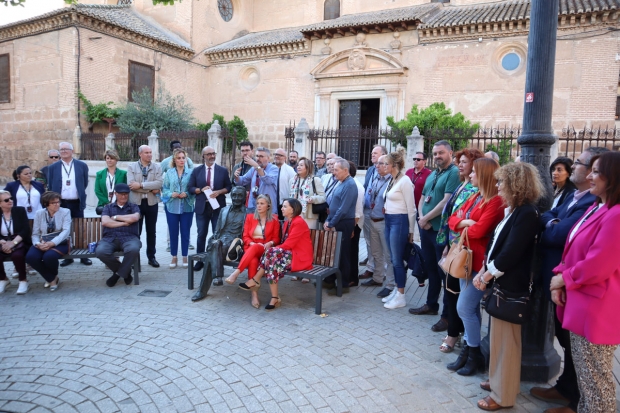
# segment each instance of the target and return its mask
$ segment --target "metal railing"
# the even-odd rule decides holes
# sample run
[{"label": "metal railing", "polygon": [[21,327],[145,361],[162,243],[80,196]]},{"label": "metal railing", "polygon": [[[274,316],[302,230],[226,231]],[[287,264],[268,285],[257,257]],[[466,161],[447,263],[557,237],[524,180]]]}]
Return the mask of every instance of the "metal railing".
[{"label": "metal railing", "polygon": [[208,135],[207,131],[201,130],[192,130],[190,131],[166,131],[158,133],[158,141],[160,161],[166,158],[172,154],[170,147],[170,142],[176,140],[180,141],[182,148],[187,152],[187,157],[196,163],[202,163],[202,149],[208,145]]},{"label": "metal railing", "polygon": [[81,133],[81,153],[80,158],[83,160],[104,160],[104,154],[106,150],[105,134],[97,133]]},{"label": "metal railing", "polygon": [[611,128],[607,127],[587,128],[580,130],[575,130],[573,126],[562,129],[562,133],[559,139],[559,146],[558,151],[559,155],[568,157],[574,160],[585,150],[590,147],[604,147],[616,151],[620,150],[620,130],[615,127]]},{"label": "metal railing", "polygon": [[150,130],[137,133],[124,133],[120,132],[114,134],[114,138],[115,148],[119,155],[121,161],[133,161],[138,159],[138,148],[143,145],[148,145],[148,138],[150,134]]}]

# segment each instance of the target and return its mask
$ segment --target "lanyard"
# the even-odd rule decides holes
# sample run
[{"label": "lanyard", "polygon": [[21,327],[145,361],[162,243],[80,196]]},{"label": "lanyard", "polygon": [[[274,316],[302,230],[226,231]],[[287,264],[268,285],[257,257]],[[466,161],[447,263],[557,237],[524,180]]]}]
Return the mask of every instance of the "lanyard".
[{"label": "lanyard", "polygon": [[4,216],[4,213],[2,213],[2,219],[7,230],[7,233],[10,238],[12,235],[12,228],[13,224],[12,215],[10,216],[8,224]]},{"label": "lanyard", "polygon": [[327,196],[329,196],[333,190],[337,182],[338,182],[336,178],[332,175],[332,177],[330,181],[327,186],[326,191]]},{"label": "lanyard", "polygon": [[141,170],[143,178],[143,182],[146,182],[150,171],[151,164],[150,162],[147,166],[143,166],[139,160],[137,163]]},{"label": "lanyard", "polygon": [[31,206],[31,198],[32,184],[30,190],[26,190],[26,189],[23,184],[22,185],[20,181],[20,185],[22,188],[27,194],[27,198],[28,206]]},{"label": "lanyard", "polygon": [[387,188],[385,192],[383,197],[385,202],[388,192],[391,190],[396,181],[398,181],[400,176],[401,176],[402,171],[399,171],[399,172],[395,178],[391,179],[390,183]]},{"label": "lanyard", "polygon": [[436,173],[433,184],[430,190],[430,192],[433,192],[440,176],[445,172],[451,169],[454,165],[452,164],[447,168],[438,173],[436,171]]},{"label": "lanyard", "polygon": [[465,219],[470,219],[470,216],[471,212],[482,199],[482,195],[478,195],[476,199],[473,204],[466,213]]},{"label": "lanyard", "polygon": [[65,166],[63,161],[62,166],[64,170],[66,174],[67,172],[67,179],[70,179],[70,175],[72,171],[73,163],[73,159],[70,164],[70,167],[68,172]]},{"label": "lanyard", "polygon": [[49,233],[54,232],[56,228],[55,221],[55,217],[51,217],[49,214],[49,211],[46,211],[46,217],[45,215],[47,226],[47,233]]},{"label": "lanyard", "polygon": [[[373,184],[370,191],[371,203],[371,209],[374,209],[375,202],[378,195],[381,191],[383,187],[387,184],[389,180],[385,178],[378,188],[376,188],[376,184],[374,182]],[[377,179],[377,182],[381,182],[381,178]]]},{"label": "lanyard", "polygon": [[109,192],[113,190],[115,181],[115,174],[113,177],[108,171],[107,176],[108,174]]},{"label": "lanyard", "polygon": [[308,178],[309,177],[304,178],[303,182],[302,183],[298,174],[297,176],[295,184],[297,186],[295,190],[295,198],[298,199],[298,197],[302,197],[303,193],[303,188],[306,183],[306,181]]},{"label": "lanyard", "polygon": [[412,182],[415,186],[415,184],[417,181],[421,176],[424,169],[423,169],[418,173],[416,174],[414,169],[414,178]]}]

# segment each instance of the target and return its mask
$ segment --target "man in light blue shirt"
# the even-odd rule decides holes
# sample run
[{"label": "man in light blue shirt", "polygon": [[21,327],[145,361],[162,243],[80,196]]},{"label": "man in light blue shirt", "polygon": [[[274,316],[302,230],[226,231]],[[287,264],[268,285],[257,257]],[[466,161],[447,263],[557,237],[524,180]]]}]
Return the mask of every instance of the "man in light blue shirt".
[{"label": "man in light blue shirt", "polygon": [[[172,155],[162,160],[160,165],[162,170],[162,174],[164,175],[170,167],[170,162],[172,159]],[[170,151],[174,153],[174,150],[178,148],[182,148],[181,142],[177,140],[170,141]],[[193,161],[187,156],[186,163],[187,169],[193,169],[194,165]]]},{"label": "man in light blue shirt", "polygon": [[271,163],[271,154],[268,148],[258,147],[256,153],[256,161],[248,156],[244,156],[244,162],[252,168],[245,175],[241,176],[241,167],[234,172],[235,180],[235,184],[240,185],[245,185],[250,184],[251,191],[246,202],[247,212],[255,212],[257,195],[268,195],[271,199],[272,209],[272,213],[277,213],[277,190],[278,174],[279,168]]}]

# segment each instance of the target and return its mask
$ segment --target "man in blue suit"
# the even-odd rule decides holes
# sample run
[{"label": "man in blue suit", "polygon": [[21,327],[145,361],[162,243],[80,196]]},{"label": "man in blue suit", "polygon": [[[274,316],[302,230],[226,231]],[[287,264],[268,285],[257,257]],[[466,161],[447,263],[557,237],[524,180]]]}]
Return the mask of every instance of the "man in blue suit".
[{"label": "man in blue suit", "polygon": [[[590,184],[586,178],[591,171],[591,160],[593,156],[608,151],[606,148],[590,147],[579,156],[572,166],[572,174],[570,178],[577,188],[566,196],[566,201],[559,206],[543,214],[539,220],[543,229],[540,245],[542,260],[543,288],[547,298],[550,302],[550,280],[553,275],[552,271],[561,261],[565,243],[573,226],[584,214],[589,207],[596,201],[596,197],[590,193]],[[530,394],[537,398],[551,403],[567,405],[563,411],[568,412],[576,412],[580,397],[576,374],[571,356],[570,337],[569,331],[563,329],[554,310],[555,335],[565,352],[564,370],[552,388],[534,387],[530,390]],[[554,411],[558,409],[547,409]]]},{"label": "man in blue suit", "polygon": [[[202,149],[203,164],[193,169],[188,184],[188,191],[196,194],[195,210],[198,234],[197,235],[197,253],[204,253],[205,249],[209,223],[214,233],[221,208],[226,206],[225,194],[231,191],[232,185],[226,168],[215,164],[216,154],[214,148],[208,146]],[[210,197],[216,199],[220,207],[215,209],[210,204],[205,193],[209,188],[212,192]],[[197,262],[194,267],[195,272],[201,270],[205,265],[201,262]]]},{"label": "man in blue suit", "polygon": [[[73,147],[71,143],[65,142],[59,143],[59,149],[61,161],[49,165],[48,172],[48,181],[47,186],[49,190],[61,194],[61,207],[69,209],[71,213],[71,218],[84,218],[83,212],[86,206],[86,194],[85,190],[88,184],[88,173],[89,169],[86,163],[73,158]],[[73,259],[66,259],[59,265],[63,267],[73,263]],[[80,261],[85,265],[92,265],[91,259],[84,258]]]}]

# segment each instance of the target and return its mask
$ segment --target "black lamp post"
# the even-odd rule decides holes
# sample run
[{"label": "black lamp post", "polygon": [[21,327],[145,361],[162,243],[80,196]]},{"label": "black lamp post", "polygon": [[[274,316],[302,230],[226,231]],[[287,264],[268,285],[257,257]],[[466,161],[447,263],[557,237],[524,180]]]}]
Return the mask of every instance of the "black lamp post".
[{"label": "black lamp post", "polygon": [[[523,132],[517,141],[521,147],[521,161],[530,163],[537,167],[543,180],[547,194],[539,205],[543,211],[550,208],[552,191],[549,170],[551,145],[555,143],[555,136],[552,126],[552,113],[556,46],[559,4],[559,0],[532,0],[531,5],[527,63],[523,125]],[[526,381],[545,382],[558,373],[560,366],[560,358],[553,346],[554,332],[552,308],[542,292],[542,275],[537,270],[535,280],[534,296],[535,302],[535,313],[532,321],[522,327],[523,346],[521,379]]]}]

